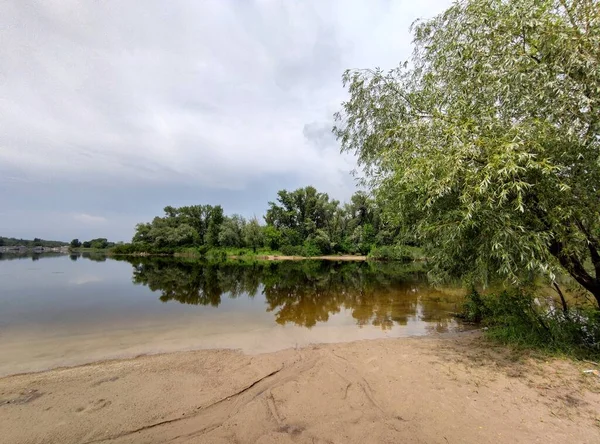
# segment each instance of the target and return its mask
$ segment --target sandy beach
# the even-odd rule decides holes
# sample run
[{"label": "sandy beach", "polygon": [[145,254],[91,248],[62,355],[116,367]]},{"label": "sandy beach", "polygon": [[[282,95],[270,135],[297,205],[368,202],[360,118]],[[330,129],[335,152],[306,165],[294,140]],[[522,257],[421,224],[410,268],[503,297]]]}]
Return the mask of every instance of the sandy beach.
[{"label": "sandy beach", "polygon": [[329,344],[256,355],[228,350],[204,350],[140,357],[0,378],[0,428],[4,443],[250,443],[535,443],[597,443],[600,438],[600,378],[581,372],[588,364],[556,359],[546,360],[527,358],[483,342],[478,333],[467,333],[448,337],[371,340],[340,344]]}]

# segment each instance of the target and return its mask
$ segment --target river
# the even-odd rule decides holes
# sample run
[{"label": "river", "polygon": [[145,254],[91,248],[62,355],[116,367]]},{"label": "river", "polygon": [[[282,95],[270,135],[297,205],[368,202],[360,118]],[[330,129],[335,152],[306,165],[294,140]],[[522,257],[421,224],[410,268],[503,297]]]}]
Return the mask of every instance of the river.
[{"label": "river", "polygon": [[19,256],[0,254],[0,375],[34,371],[143,354],[214,348],[234,348],[249,353],[260,353],[318,343],[344,342],[365,339],[427,335],[458,331],[463,328],[450,314],[456,311],[462,291],[451,288],[436,289],[428,284],[425,274],[414,267],[393,263],[313,261],[295,261],[250,263],[230,261],[218,264],[164,257],[115,259],[100,255],[53,255]]}]

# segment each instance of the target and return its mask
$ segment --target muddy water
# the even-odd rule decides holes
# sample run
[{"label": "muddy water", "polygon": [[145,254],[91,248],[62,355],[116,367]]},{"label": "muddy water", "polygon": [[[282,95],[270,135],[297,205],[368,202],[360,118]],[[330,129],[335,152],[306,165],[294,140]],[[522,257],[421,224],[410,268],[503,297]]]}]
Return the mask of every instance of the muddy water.
[{"label": "muddy water", "polygon": [[0,257],[0,375],[31,371],[140,354],[207,348],[236,348],[252,354],[317,343],[338,342],[375,338],[426,335],[460,330],[461,326],[450,316],[456,309],[458,290],[431,288],[423,273],[399,264],[356,263],[324,261],[207,264],[169,258],[143,258],[115,260],[101,256],[16,257],[5,255]]}]

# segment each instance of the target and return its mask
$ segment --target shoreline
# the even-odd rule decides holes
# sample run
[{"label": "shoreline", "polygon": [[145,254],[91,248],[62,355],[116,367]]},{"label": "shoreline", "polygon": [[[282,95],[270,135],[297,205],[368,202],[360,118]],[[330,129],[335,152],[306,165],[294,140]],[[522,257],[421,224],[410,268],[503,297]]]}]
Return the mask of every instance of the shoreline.
[{"label": "shoreline", "polygon": [[[376,259],[370,259],[365,255],[333,255],[311,256],[298,256],[267,254],[248,254],[246,255],[227,255],[226,259],[239,260],[279,261],[321,260],[332,261],[383,261]],[[136,253],[113,253],[109,250],[79,249],[75,249],[66,254],[96,253],[111,257],[163,257],[194,258],[202,259],[206,258],[198,254],[184,252],[164,253],[146,253],[142,252]]]},{"label": "shoreline", "polygon": [[166,351],[162,350],[130,354],[126,353],[119,355],[109,356],[105,358],[92,358],[89,360],[84,360],[71,364],[62,364],[36,370],[21,371],[13,373],[0,374],[0,382],[4,379],[20,376],[40,375],[54,372],[70,370],[79,368],[117,364],[122,362],[154,357],[167,356],[173,356],[182,354],[210,352],[228,352],[239,353],[245,356],[252,357],[258,357],[264,355],[283,353],[293,350],[311,349],[316,347],[335,346],[365,342],[376,341],[415,340],[424,340],[432,338],[442,340],[458,339],[464,336],[480,335],[481,329],[469,329],[460,331],[440,333],[436,334],[378,338],[355,339],[350,341],[328,342],[318,342],[305,344],[298,346],[292,346],[266,351],[248,351],[241,348],[222,347],[204,348],[189,348],[170,350]]},{"label": "shoreline", "polygon": [[442,333],[418,334],[382,335],[379,328],[369,328],[361,329],[340,327],[322,328],[307,331],[304,327],[293,326],[283,330],[250,327],[235,333],[211,334],[206,330],[183,327],[181,331],[173,334],[170,326],[163,330],[159,326],[147,325],[137,334],[127,330],[118,329],[110,333],[104,333],[102,329],[91,332],[82,338],[64,331],[55,337],[41,340],[35,337],[26,337],[27,333],[16,331],[3,338],[4,342],[0,347],[0,353],[7,359],[0,363],[0,379],[16,375],[37,374],[89,365],[134,359],[139,357],[165,355],[200,351],[221,350],[236,351],[249,356],[256,356],[293,349],[300,349],[318,345],[350,343],[367,340],[432,337],[448,338],[477,331],[469,327],[459,327]]},{"label": "shoreline", "polygon": [[[353,261],[360,262],[364,261],[379,262],[398,262],[402,263],[423,262],[427,259],[423,257],[415,257],[407,261],[397,259],[383,258],[372,258],[367,255],[354,255],[350,254],[336,255],[304,256],[274,254],[266,253],[256,254],[250,253],[245,255],[233,254],[228,254],[222,257],[226,260],[270,261],[293,261],[312,260],[335,261]],[[159,253],[140,252],[128,253],[115,253],[110,249],[76,248],[78,249],[46,250],[41,252],[37,252],[33,250],[13,251],[0,252],[4,254],[12,255],[50,254],[54,253],[64,255],[100,255],[108,257],[164,257],[187,258],[193,258],[201,260],[211,260],[210,255],[201,255],[196,253],[183,251],[179,252]]]},{"label": "shoreline", "polygon": [[[186,351],[96,362],[79,366],[0,377],[0,426],[7,442],[116,443],[202,442],[321,443],[404,442],[427,443],[536,442],[543,436],[546,443],[593,442],[598,437],[597,412],[600,408],[600,378],[581,374],[584,364],[553,358],[536,360],[484,341],[479,333],[470,332],[450,335],[412,338],[366,340],[344,343],[323,344],[253,355],[231,350],[208,350]],[[37,427],[22,427],[27,423],[34,423]]]},{"label": "shoreline", "polygon": [[323,256],[314,256],[310,257],[302,256],[288,256],[268,255],[246,256],[242,256],[232,255],[227,257],[227,259],[241,259],[250,258],[258,260],[273,261],[290,261],[313,260],[340,261],[368,261],[367,256],[359,256],[347,255],[335,256],[331,255]]}]

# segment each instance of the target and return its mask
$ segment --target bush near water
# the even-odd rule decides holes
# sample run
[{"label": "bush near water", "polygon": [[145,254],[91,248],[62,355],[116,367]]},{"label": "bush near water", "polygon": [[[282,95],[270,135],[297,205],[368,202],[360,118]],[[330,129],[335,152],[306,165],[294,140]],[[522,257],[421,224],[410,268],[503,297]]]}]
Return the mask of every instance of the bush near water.
[{"label": "bush near water", "polygon": [[521,347],[537,349],[552,353],[565,354],[577,357],[586,357],[595,359],[600,357],[600,311],[588,306],[578,306],[565,309],[556,305],[555,301],[541,299],[526,290],[518,289],[511,289],[484,295],[473,288],[467,295],[461,316],[467,321],[481,324],[486,330],[486,336],[501,343]]}]

